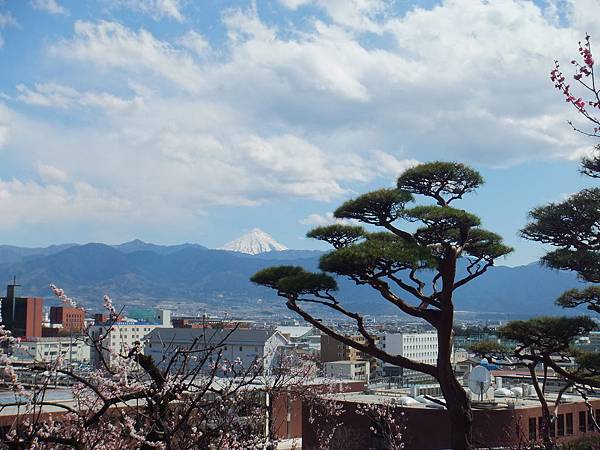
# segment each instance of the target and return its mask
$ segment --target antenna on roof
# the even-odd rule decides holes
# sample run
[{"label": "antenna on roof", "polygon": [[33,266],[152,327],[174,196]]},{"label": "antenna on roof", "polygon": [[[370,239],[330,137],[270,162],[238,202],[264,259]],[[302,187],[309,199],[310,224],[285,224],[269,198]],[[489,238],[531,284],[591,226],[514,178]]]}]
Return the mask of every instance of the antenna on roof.
[{"label": "antenna on roof", "polygon": [[477,366],[470,372],[469,377],[469,381],[468,386],[472,392],[478,395],[479,401],[483,401],[484,395],[491,383],[491,376],[489,371],[485,367],[481,366]]}]

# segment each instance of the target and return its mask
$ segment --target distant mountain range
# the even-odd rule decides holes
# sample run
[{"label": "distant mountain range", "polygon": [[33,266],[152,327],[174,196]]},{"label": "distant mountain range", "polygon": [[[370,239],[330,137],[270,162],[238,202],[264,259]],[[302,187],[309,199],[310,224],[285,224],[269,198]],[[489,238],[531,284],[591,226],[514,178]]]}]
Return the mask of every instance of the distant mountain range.
[{"label": "distant mountain range", "polygon": [[[283,300],[278,300],[272,291],[252,284],[248,278],[258,270],[273,265],[300,265],[309,270],[317,270],[320,251],[285,250],[254,254],[222,250],[212,250],[197,244],[163,246],[137,240],[118,245],[109,245],[94,243],[82,245],[68,244],[36,249],[0,245],[0,280],[10,281],[16,275],[22,294],[49,296],[48,283],[54,283],[66,289],[69,294],[85,305],[98,305],[103,294],[108,293],[121,303],[133,301],[150,305],[166,300],[203,303],[208,308],[274,311],[275,306],[283,308]],[[537,263],[517,267],[495,266],[478,279],[459,289],[455,294],[457,310],[483,314],[497,313],[515,317],[537,314],[560,314],[566,311],[553,305],[554,299],[566,289],[581,285],[573,273],[553,271]],[[397,309],[376,296],[371,289],[340,279],[340,296],[350,308],[373,315],[397,313]]]}]

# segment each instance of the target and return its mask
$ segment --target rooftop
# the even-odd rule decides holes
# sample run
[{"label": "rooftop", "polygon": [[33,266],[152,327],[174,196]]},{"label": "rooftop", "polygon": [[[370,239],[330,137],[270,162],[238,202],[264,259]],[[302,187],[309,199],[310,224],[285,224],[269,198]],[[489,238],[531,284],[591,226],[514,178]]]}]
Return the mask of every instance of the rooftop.
[{"label": "rooftop", "polygon": [[[433,400],[444,401],[441,397],[424,396],[410,397],[410,389],[401,389],[380,391],[364,393],[356,392],[335,394],[335,398],[339,400],[353,403],[378,404],[394,403],[402,407],[426,409],[439,409],[443,406]],[[496,398],[492,401],[477,403],[473,402],[473,409],[497,410],[516,409],[523,409],[540,407],[540,403],[536,396],[531,396],[524,398]],[[563,395],[560,404],[573,403],[583,403],[584,401],[581,397],[572,395]],[[556,399],[556,394],[549,394],[545,397],[553,405]],[[600,397],[589,397],[592,402],[600,402]]]},{"label": "rooftop", "polygon": [[238,329],[234,330],[228,329],[187,328],[155,328],[147,337],[148,340],[168,342],[175,341],[191,341],[195,339],[200,339],[204,340],[208,343],[217,344],[223,341],[230,343],[265,343],[274,333],[273,331],[261,329]]}]

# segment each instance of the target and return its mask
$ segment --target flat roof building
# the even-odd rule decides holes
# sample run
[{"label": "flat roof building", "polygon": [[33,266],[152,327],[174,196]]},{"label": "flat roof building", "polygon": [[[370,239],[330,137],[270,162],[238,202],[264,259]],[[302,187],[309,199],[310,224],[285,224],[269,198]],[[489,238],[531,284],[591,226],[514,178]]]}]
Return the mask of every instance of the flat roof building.
[{"label": "flat roof building", "polygon": [[280,332],[261,329],[238,329],[234,330],[199,328],[162,328],[151,331],[145,342],[144,353],[152,357],[159,367],[165,366],[178,349],[189,349],[193,346],[197,352],[195,361],[202,360],[204,350],[211,353],[206,361],[216,361],[220,353],[221,361],[235,361],[239,358],[242,366],[247,369],[258,360],[267,371],[275,367],[277,353],[290,346],[290,342]]},{"label": "flat roof building", "polygon": [[[392,392],[384,392],[339,394],[337,397],[342,404],[343,412],[337,419],[341,424],[332,441],[343,448],[386,448],[379,435],[372,431],[378,427],[362,414],[356,413],[360,405],[370,404],[389,405],[392,409],[391,414],[403,424],[402,441],[406,450],[434,450],[450,448],[450,423],[447,410],[440,404],[433,402],[424,396],[412,397],[404,391]],[[478,448],[515,448],[537,442],[541,435],[542,411],[539,400],[532,397],[518,399],[512,398],[500,399],[496,397],[496,403],[484,408],[473,407],[473,441]],[[558,443],[564,442],[588,436],[598,436],[587,406],[584,400],[577,396],[567,396],[559,403],[556,419],[552,425],[552,432]],[[309,421],[308,405],[304,405],[302,436],[302,448],[316,448],[318,427],[326,422],[314,413]],[[595,417],[600,417],[600,398],[590,397],[589,402]],[[351,437],[351,445],[340,443],[336,439],[347,439]],[[548,396],[548,402],[553,404],[557,396]]]},{"label": "flat roof building", "polygon": [[15,338],[24,337],[42,337],[42,317],[43,299],[38,297],[18,297],[16,291],[19,286],[14,282],[8,285],[6,296],[0,298],[2,323],[12,334]]},{"label": "flat roof building", "polygon": [[69,306],[51,306],[49,317],[51,325],[61,325],[63,329],[75,332],[82,332],[85,324],[85,311],[81,308]]}]

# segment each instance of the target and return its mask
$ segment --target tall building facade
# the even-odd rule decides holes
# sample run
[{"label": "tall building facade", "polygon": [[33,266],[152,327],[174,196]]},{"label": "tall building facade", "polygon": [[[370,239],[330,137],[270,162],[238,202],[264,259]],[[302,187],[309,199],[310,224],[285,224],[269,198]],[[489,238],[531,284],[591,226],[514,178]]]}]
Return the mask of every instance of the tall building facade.
[{"label": "tall building facade", "polygon": [[[378,345],[388,353],[405,357],[415,361],[435,365],[437,361],[438,349],[438,341],[437,332],[431,332],[409,333],[386,333],[382,335]],[[426,381],[431,377],[421,373],[385,363],[383,368],[386,375],[402,377],[403,381],[409,382]]]},{"label": "tall building facade", "polygon": [[16,292],[19,285],[15,283],[7,285],[6,297],[0,297],[2,324],[11,332],[14,337],[42,337],[42,317],[43,299],[36,297],[18,297]]}]

